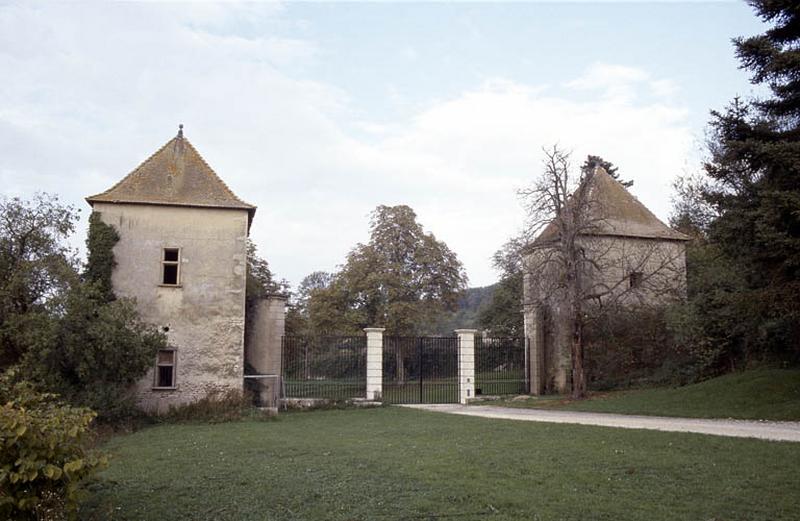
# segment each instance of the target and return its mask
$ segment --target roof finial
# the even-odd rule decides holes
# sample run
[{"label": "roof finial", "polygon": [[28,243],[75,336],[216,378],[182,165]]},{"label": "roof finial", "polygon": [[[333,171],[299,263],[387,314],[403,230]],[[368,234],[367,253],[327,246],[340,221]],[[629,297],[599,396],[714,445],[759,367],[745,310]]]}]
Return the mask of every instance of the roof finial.
[{"label": "roof finial", "polygon": [[179,129],[178,136],[179,138],[183,138],[183,124],[179,124]]}]

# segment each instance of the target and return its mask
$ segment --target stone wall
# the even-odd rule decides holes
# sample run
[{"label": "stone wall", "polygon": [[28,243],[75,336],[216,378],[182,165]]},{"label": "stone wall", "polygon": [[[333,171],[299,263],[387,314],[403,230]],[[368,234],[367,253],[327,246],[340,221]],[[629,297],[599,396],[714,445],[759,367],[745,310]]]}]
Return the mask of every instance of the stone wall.
[{"label": "stone wall", "polygon": [[251,307],[248,311],[248,319],[245,346],[245,360],[256,374],[272,374],[279,375],[281,371],[281,343],[285,328],[285,316],[286,296],[271,296],[251,303]]},{"label": "stone wall", "polygon": [[[248,214],[246,210],[183,207],[132,204],[95,203],[94,210],[100,212],[103,222],[114,226],[121,238],[113,250],[117,264],[113,276],[114,289],[118,296],[135,298],[143,319],[163,329],[177,354],[175,388],[155,390],[155,373],[152,369],[135,387],[139,404],[143,409],[155,412],[164,412],[171,406],[192,402],[215,390],[243,389],[245,307],[246,245],[248,230]],[[180,286],[161,285],[163,248],[180,248]]]},{"label": "stone wall", "polygon": [[[587,294],[602,294],[610,291],[610,295],[601,298],[606,301],[623,293],[619,303],[623,305],[658,305],[686,296],[686,269],[685,252],[686,246],[684,241],[676,241],[621,237],[602,236],[581,241],[590,258],[597,258],[595,267],[584,279]],[[642,273],[641,286],[633,291],[629,289],[629,276],[632,271]]]}]

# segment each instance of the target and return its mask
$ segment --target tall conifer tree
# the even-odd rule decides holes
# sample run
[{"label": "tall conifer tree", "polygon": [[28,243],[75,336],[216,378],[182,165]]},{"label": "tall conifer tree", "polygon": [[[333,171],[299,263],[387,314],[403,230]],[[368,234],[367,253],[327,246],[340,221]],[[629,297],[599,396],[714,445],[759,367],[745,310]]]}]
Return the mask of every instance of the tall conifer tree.
[{"label": "tall conifer tree", "polygon": [[736,98],[724,112],[712,112],[709,143],[710,159],[704,167],[713,181],[706,191],[705,197],[715,208],[720,216],[709,226],[709,236],[731,259],[736,259],[747,282],[748,290],[739,295],[739,306],[748,308],[753,316],[757,316],[758,331],[746,342],[752,346],[797,356],[800,352],[800,5],[790,0],[751,0],[750,3],[760,17],[771,26],[765,33],[752,37],[734,39],[736,53],[742,68],[751,72],[751,82],[767,88],[763,97],[747,102]]}]

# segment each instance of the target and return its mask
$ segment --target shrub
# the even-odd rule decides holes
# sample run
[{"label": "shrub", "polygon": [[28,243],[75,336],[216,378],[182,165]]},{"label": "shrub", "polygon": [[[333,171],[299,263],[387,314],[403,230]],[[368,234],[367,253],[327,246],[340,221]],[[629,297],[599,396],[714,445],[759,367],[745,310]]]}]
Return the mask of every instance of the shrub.
[{"label": "shrub", "polygon": [[55,395],[36,392],[28,382],[16,381],[16,373],[8,370],[0,379],[0,449],[0,516],[4,519],[43,519],[54,520],[75,516],[82,485],[108,462],[105,456],[87,448],[87,433],[96,414],[89,409],[69,406],[59,401]]},{"label": "shrub", "polygon": [[629,309],[605,315],[602,319],[591,324],[586,331],[586,368],[589,379],[588,385],[595,390],[602,390],[621,387],[672,384],[684,384],[697,379],[698,362],[697,354],[687,349],[677,338],[668,321],[668,310],[664,308],[645,308],[634,310]]},{"label": "shrub", "polygon": [[53,339],[25,355],[22,366],[31,379],[48,391],[57,393],[74,405],[89,407],[98,413],[98,421],[105,423],[121,423],[136,416],[135,404],[130,389],[132,384],[142,377],[153,364],[157,350],[167,347],[166,335],[142,320],[132,299],[120,299],[105,303],[101,290],[93,283],[86,283],[72,289],[65,301],[63,316],[59,318]]},{"label": "shrub", "polygon": [[256,410],[252,405],[252,398],[248,393],[235,389],[210,391],[203,399],[184,405],[171,407],[167,414],[160,418],[167,421],[188,422],[222,423],[241,420],[247,417],[258,417],[267,415],[256,414]]}]

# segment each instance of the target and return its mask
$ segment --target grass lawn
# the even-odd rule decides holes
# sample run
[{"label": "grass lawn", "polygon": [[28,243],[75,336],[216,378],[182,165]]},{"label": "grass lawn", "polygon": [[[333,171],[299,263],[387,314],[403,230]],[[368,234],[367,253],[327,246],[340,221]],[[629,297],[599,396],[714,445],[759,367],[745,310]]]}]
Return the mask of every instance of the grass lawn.
[{"label": "grass lawn", "polygon": [[275,421],[201,425],[165,425],[114,438],[105,446],[115,457],[83,509],[81,519],[144,520],[411,520],[455,519],[464,520],[793,520],[800,519],[800,444],[632,430],[481,419],[388,407],[375,409],[324,411],[285,414]]},{"label": "grass lawn", "polygon": [[532,398],[520,401],[504,400],[498,401],[478,402],[485,405],[495,405],[515,407],[551,408],[580,411],[706,418],[723,418],[781,420],[800,420],[800,370],[760,369],[727,375],[696,384],[674,388],[658,388],[615,392],[599,394],[587,400],[572,401],[559,397]]}]

